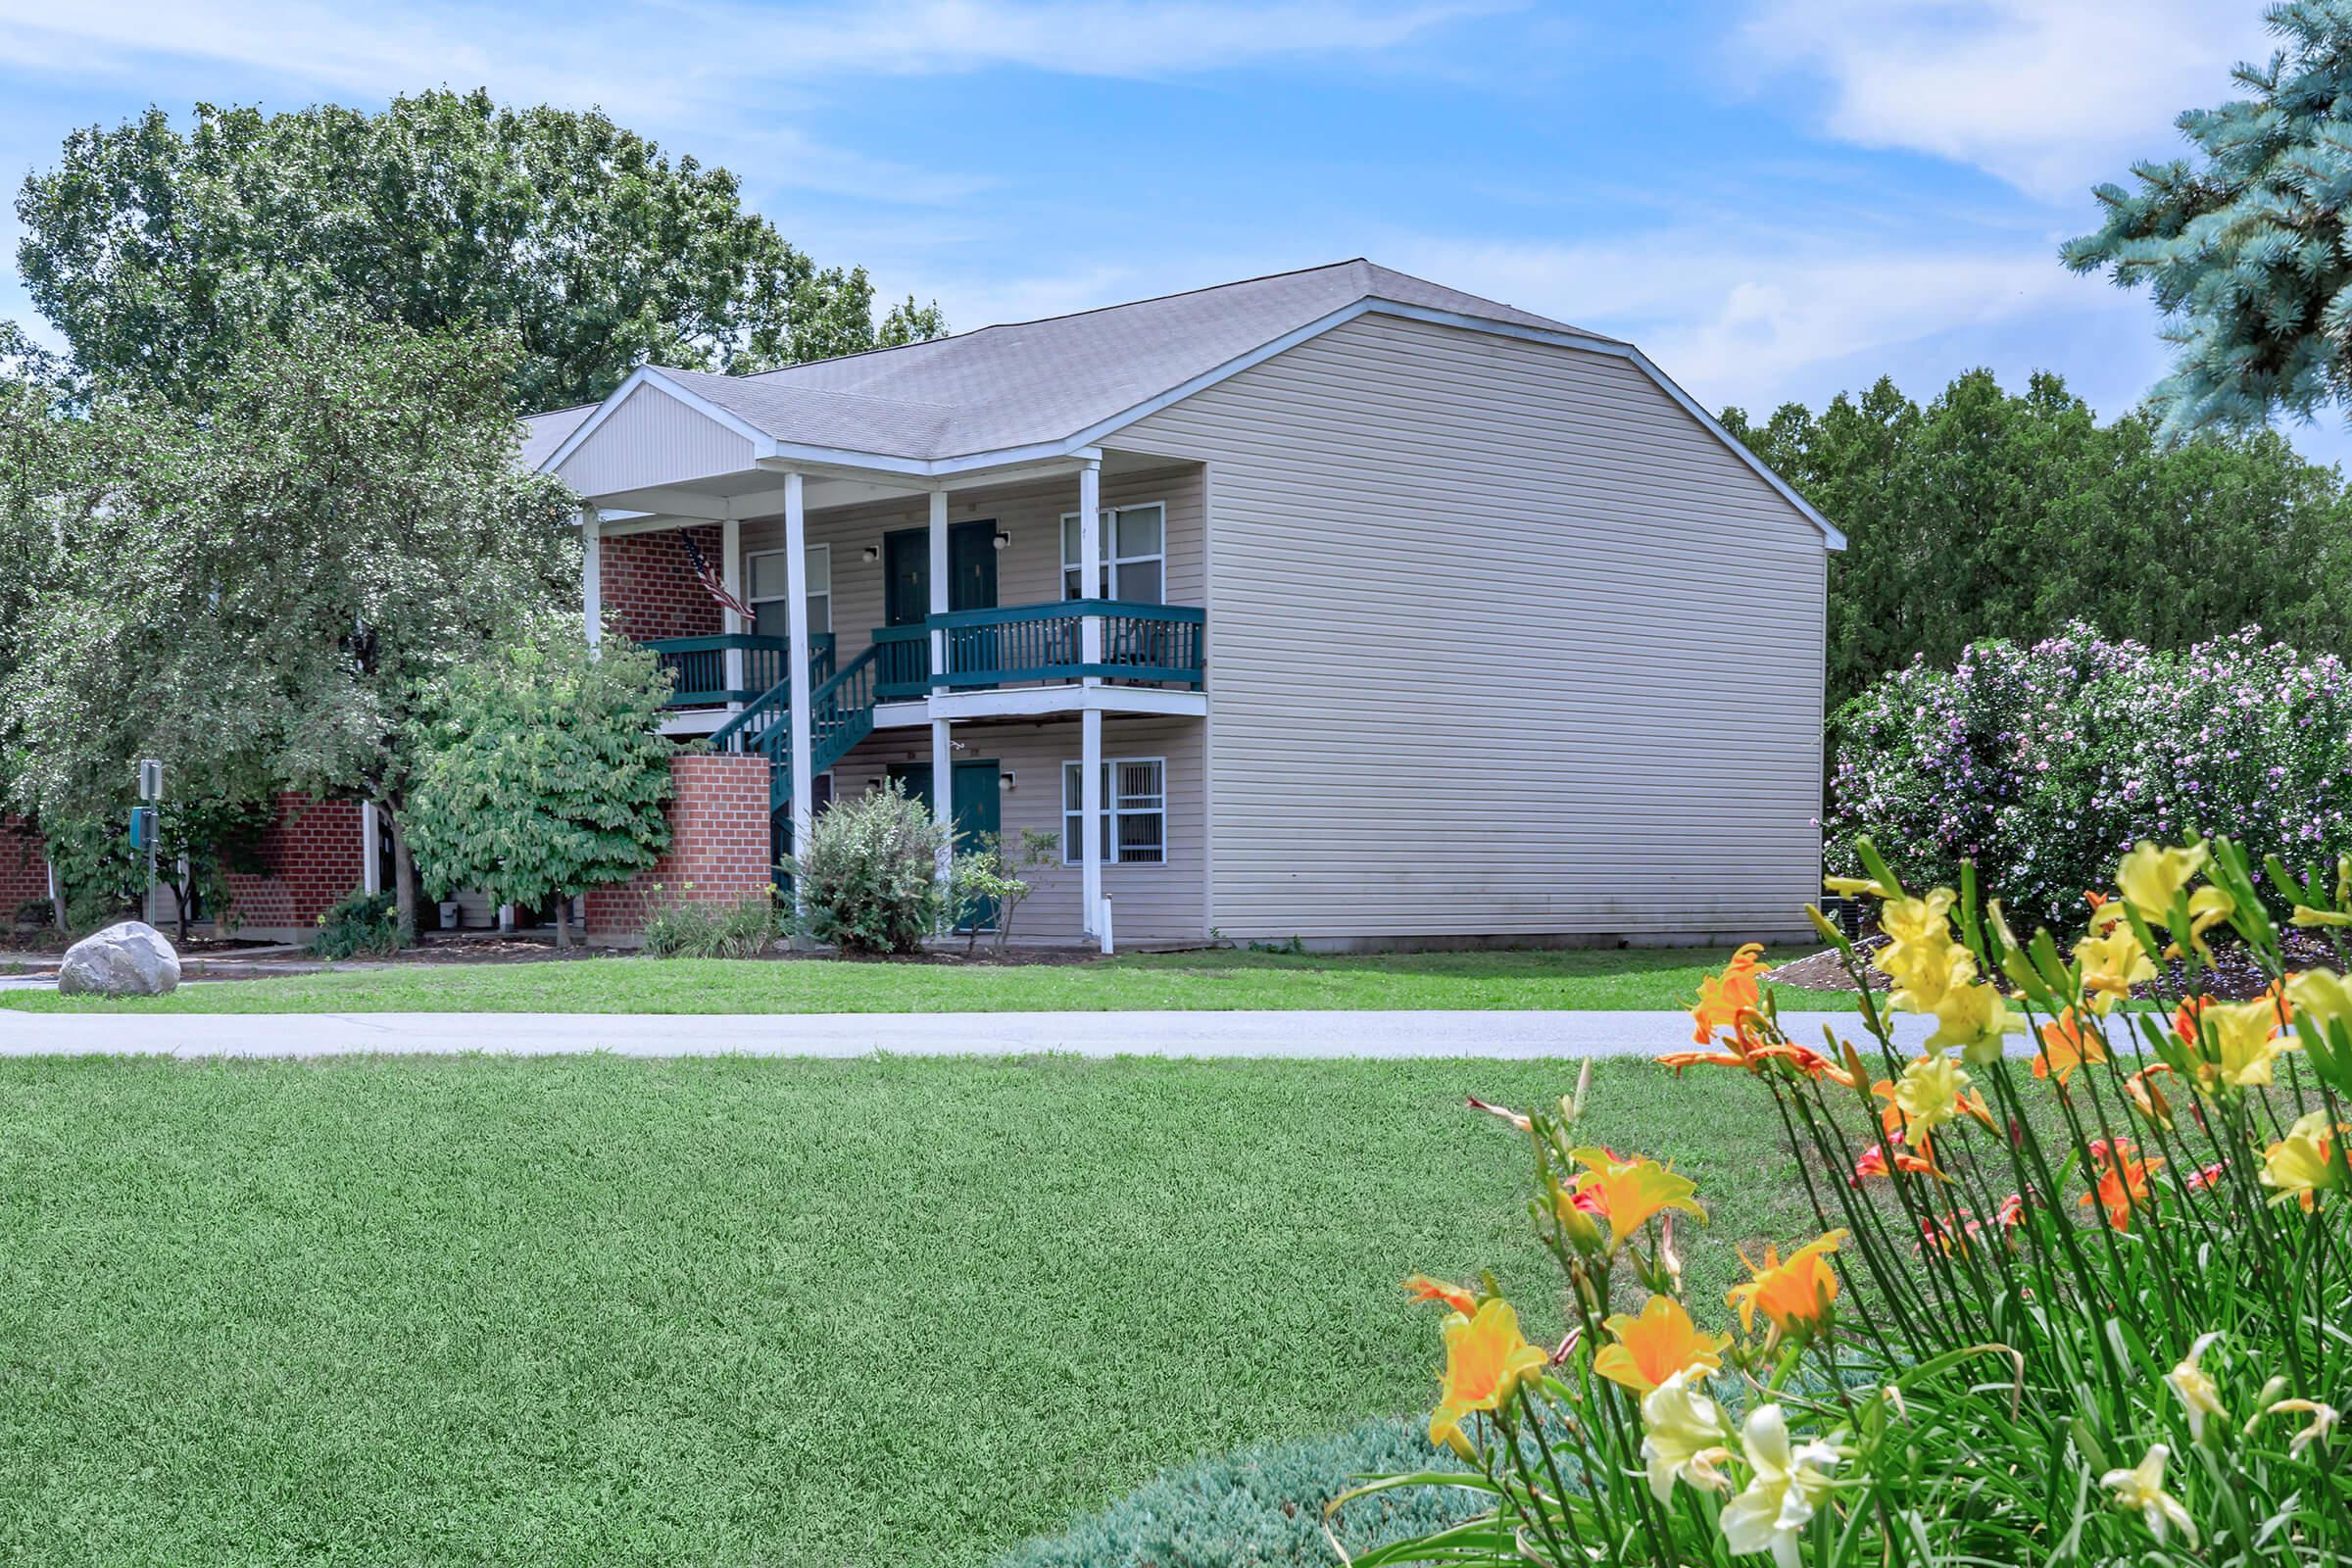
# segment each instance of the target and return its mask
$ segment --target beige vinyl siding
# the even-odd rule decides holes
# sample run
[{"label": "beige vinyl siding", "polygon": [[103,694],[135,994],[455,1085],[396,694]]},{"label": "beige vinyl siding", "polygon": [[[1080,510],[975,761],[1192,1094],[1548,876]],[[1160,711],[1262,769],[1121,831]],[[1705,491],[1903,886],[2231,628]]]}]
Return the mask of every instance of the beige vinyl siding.
[{"label": "beige vinyl siding", "polygon": [[745,470],[754,465],[750,441],[649,385],[642,384],[617,407],[585,444],[555,471],[579,495],[591,496],[678,483]]},{"label": "beige vinyl siding", "polygon": [[[1105,864],[1104,891],[1113,900],[1113,933],[1120,942],[1198,941],[1206,935],[1202,897],[1203,808],[1201,723],[1197,719],[1104,718],[1104,759],[1165,758],[1167,858],[1163,864]],[[993,760],[1015,774],[1015,788],[999,796],[1004,838],[1017,852],[1022,827],[1061,833],[1062,766],[1080,758],[1081,727],[1075,719],[1039,723],[967,723],[955,726],[958,760]],[[1056,863],[1030,878],[1036,891],[1015,915],[1014,936],[1074,939],[1079,935],[1080,868]],[[928,727],[878,731],[834,767],[837,800],[878,784],[893,763],[930,764]]]},{"label": "beige vinyl siding", "polygon": [[1801,905],[1817,891],[1826,548],[1816,527],[1625,359],[1373,314],[1336,328],[1117,432],[1112,444],[1207,464],[1211,923],[1238,937],[1617,936],[1651,939],[1802,931]]},{"label": "beige vinyl siding", "polygon": [[[950,494],[950,523],[986,519],[1011,535],[1011,543],[997,555],[998,602],[1006,607],[1059,602],[1061,595],[1060,516],[1077,509],[1077,480],[1064,478]],[[869,645],[871,629],[885,624],[885,559],[866,562],[862,553],[867,546],[879,547],[888,532],[927,526],[927,501],[913,498],[809,512],[806,526],[808,545],[831,545],[833,622],[839,662],[846,665]],[[1197,466],[1177,466],[1103,477],[1101,491],[1105,508],[1161,502],[1167,506],[1165,599],[1169,604],[1201,604],[1203,541],[1200,473]],[[747,554],[783,547],[783,524],[779,518],[743,523],[742,550]]]}]

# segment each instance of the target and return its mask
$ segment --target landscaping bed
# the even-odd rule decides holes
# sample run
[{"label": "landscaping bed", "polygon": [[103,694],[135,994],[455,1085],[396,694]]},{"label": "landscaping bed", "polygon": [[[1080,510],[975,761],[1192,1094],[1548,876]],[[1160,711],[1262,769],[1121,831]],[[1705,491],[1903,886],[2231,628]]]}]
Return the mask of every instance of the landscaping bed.
[{"label": "landscaping bed", "polygon": [[[2264,993],[2270,982],[2243,944],[2224,933],[2213,939],[2214,965],[2196,975],[2196,989],[2226,1002],[2249,1000]],[[1827,949],[1778,964],[1762,977],[1764,984],[1784,990],[1784,1006],[1788,991],[1838,992],[1851,996],[1857,991],[1850,973],[1836,949]],[[2315,932],[2289,929],[2280,934],[2289,968],[2343,968],[2334,945]],[[2132,997],[2144,1001],[2180,994],[2189,977],[2185,965],[2176,961],[2166,964],[2156,980],[2133,986]],[[1875,954],[1885,943],[1885,938],[1871,933],[1856,944],[1858,951]],[[1872,990],[1885,991],[1889,977],[1874,967],[1864,975]],[[1991,977],[2005,994],[2015,994],[2004,976]]]}]

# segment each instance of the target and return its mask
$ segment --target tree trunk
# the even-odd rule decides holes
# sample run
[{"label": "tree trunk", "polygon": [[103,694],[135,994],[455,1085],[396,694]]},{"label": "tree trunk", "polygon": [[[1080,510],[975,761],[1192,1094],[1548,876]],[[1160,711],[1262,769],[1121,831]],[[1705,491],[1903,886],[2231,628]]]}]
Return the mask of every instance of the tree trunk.
[{"label": "tree trunk", "polygon": [[555,922],[555,946],[560,951],[567,950],[570,945],[569,936],[569,897],[559,893],[557,900]]},{"label": "tree trunk", "polygon": [[408,845],[399,813],[389,806],[379,802],[391,836],[394,861],[397,932],[400,945],[404,948],[416,945],[417,938],[418,884],[416,866]]}]

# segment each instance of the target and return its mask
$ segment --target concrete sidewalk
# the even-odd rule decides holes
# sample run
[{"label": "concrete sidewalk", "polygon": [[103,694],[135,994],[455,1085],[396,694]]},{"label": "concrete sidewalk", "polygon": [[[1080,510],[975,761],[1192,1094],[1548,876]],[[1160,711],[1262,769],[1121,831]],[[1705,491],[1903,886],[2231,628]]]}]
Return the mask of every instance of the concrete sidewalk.
[{"label": "concrete sidewalk", "polygon": [[[1458,1056],[1508,1058],[1644,1055],[1690,1048],[1692,1025],[1684,1011],[1174,1011],[759,1014],[357,1013],[226,1015],[183,1014],[49,1014],[0,1010],[0,1055],[77,1054],[293,1057],[360,1054],[545,1055],[604,1052],[635,1056],[789,1056],[1076,1054],[1298,1058]],[[1869,1049],[1853,1013],[1789,1013],[1783,1020],[1793,1040],[1816,1042],[1825,1023]],[[1914,1046],[1927,1035],[1932,1019],[1899,1018],[1898,1038]],[[2011,1042],[2012,1053],[2027,1053],[2022,1035]]]}]

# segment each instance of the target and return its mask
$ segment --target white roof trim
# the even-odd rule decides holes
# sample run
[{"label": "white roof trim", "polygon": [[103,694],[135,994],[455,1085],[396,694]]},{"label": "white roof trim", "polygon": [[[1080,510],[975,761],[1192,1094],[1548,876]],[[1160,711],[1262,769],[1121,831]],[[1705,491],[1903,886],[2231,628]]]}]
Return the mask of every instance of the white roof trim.
[{"label": "white roof trim", "polygon": [[916,477],[943,477],[1022,463],[1101,455],[1096,449],[1103,437],[1363,315],[1376,313],[1623,359],[1644,374],[1820,531],[1829,550],[1844,550],[1847,539],[1834,524],[1633,345],[1582,333],[1534,327],[1374,297],[1359,299],[1062,439],[928,460],[783,442],[648,367],[636,368],[538,468],[552,473],[641,385],[657,381],[657,389],[752,442],[755,466],[774,469],[809,464],[858,468]]}]

